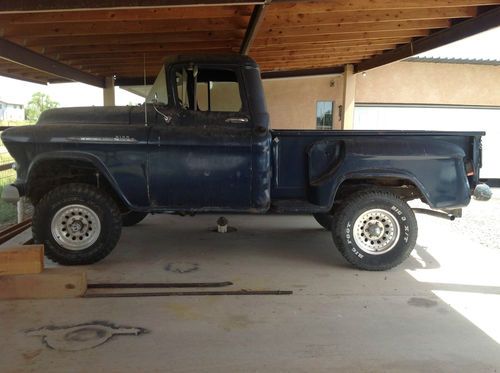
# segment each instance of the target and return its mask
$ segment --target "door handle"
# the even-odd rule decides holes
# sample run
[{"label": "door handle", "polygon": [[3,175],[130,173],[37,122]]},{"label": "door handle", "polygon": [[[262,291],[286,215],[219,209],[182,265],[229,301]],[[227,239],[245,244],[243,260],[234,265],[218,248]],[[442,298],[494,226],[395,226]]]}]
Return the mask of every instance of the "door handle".
[{"label": "door handle", "polygon": [[227,123],[233,123],[238,124],[248,123],[248,118],[228,118],[224,121]]}]

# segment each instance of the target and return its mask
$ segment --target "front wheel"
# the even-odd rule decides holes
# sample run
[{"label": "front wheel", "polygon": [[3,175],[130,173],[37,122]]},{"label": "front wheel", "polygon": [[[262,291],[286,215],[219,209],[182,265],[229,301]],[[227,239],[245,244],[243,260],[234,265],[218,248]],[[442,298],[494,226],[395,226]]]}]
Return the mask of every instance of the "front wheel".
[{"label": "front wheel", "polygon": [[348,262],[360,269],[378,271],[390,269],[400,264],[409,256],[415,245],[418,232],[417,222],[414,214],[408,204],[392,193],[376,191],[372,192],[359,192],[346,199],[334,217],[332,232],[334,243]]},{"label": "front wheel", "polygon": [[74,183],[60,186],[47,193],[36,206],[33,218],[33,234],[34,242],[44,244],[46,256],[59,264],[68,265],[81,265],[95,263],[108,255],[116,245],[120,237],[122,224],[119,210],[114,200],[106,193],[91,185]]}]

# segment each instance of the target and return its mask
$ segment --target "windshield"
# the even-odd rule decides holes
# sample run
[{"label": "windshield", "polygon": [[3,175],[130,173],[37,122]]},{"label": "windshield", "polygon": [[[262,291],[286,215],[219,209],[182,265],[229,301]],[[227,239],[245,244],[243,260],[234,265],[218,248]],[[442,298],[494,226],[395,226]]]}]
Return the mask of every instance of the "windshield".
[{"label": "windshield", "polygon": [[165,66],[163,66],[156,79],[146,99],[146,102],[156,104],[162,104],[167,105],[168,103],[167,84]]}]

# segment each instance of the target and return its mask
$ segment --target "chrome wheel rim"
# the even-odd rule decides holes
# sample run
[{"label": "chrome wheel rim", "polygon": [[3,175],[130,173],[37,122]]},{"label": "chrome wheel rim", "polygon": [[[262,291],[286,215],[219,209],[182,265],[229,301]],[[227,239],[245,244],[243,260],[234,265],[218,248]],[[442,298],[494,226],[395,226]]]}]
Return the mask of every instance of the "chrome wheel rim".
[{"label": "chrome wheel rim", "polygon": [[76,251],[83,250],[89,247],[95,243],[99,236],[101,231],[101,225],[98,215],[90,208],[86,206],[77,204],[73,204],[64,207],[57,211],[54,216],[51,223],[51,232],[53,237],[57,243],[66,249]]},{"label": "chrome wheel rim", "polygon": [[393,249],[399,240],[400,232],[400,226],[398,221],[393,214],[388,211],[381,209],[372,209],[364,212],[357,218],[354,224],[353,237],[356,244],[362,251],[372,255],[379,255],[384,254]]}]

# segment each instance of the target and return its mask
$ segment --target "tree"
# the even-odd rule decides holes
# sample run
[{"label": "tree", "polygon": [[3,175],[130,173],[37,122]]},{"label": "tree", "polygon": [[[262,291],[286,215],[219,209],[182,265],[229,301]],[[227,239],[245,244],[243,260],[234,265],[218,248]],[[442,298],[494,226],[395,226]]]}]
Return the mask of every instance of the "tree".
[{"label": "tree", "polygon": [[27,120],[31,122],[36,122],[42,112],[48,109],[59,107],[59,103],[51,99],[50,96],[42,92],[37,92],[32,95],[31,100],[27,103],[25,114]]}]

